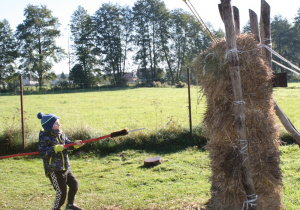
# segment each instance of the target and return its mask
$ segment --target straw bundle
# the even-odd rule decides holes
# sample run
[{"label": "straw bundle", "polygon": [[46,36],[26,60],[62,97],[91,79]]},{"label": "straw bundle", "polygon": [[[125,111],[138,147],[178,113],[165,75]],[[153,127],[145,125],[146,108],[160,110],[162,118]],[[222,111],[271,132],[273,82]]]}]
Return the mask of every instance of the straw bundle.
[{"label": "straw bundle", "polygon": [[[220,41],[205,52],[200,54],[194,61],[195,70],[207,102],[207,109],[204,119],[204,123],[207,135],[209,139],[207,146],[211,162],[212,177],[211,178],[211,197],[208,207],[210,209],[246,209],[244,202],[246,199],[246,194],[243,186],[240,166],[241,164],[238,146],[239,142],[234,122],[235,118],[233,114],[233,94],[228,64],[226,62],[226,45],[225,41]],[[237,44],[243,96],[245,103],[245,114],[247,130],[247,136],[252,175],[257,196],[258,209],[282,209],[281,197],[282,179],[281,171],[279,166],[280,160],[278,147],[280,142],[279,137],[279,129],[274,116],[274,103],[272,99],[272,70],[265,63],[261,56],[261,50],[258,45],[250,35],[244,34],[237,37]]]}]

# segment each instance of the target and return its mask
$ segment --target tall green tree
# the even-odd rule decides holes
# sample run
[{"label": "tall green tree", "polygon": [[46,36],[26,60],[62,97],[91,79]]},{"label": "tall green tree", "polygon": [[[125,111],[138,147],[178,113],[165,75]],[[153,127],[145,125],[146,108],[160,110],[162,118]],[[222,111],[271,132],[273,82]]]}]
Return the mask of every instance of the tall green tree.
[{"label": "tall green tree", "polygon": [[7,78],[11,76],[15,73],[16,69],[15,61],[18,56],[17,49],[17,44],[11,28],[10,27],[9,22],[5,19],[2,21],[0,21],[0,86],[3,85],[3,89],[5,86],[3,82],[6,78]]},{"label": "tall green tree", "polygon": [[60,31],[58,30],[59,24],[58,19],[52,16],[51,10],[48,10],[46,6],[42,5],[38,6],[31,5],[29,4],[24,11],[25,20],[17,26],[16,36],[18,40],[20,49],[20,64],[19,68],[22,69],[24,74],[29,76],[33,78],[37,78],[39,83],[40,88],[43,84],[45,79],[51,79],[57,76],[53,73],[55,72],[50,72],[54,63],[54,62],[58,62],[62,59],[65,54],[64,50],[56,45],[56,39],[60,37]]},{"label": "tall green tree", "polygon": [[98,55],[103,57],[102,61],[104,65],[104,69],[107,75],[112,75],[116,85],[124,85],[124,77],[127,55],[127,53],[131,50],[130,45],[132,29],[132,23],[131,25],[132,17],[131,10],[127,7],[122,7],[118,4],[114,5],[110,3],[107,4],[105,3],[98,9],[93,17],[96,27],[96,40],[97,46],[96,51]]},{"label": "tall green tree", "polygon": [[171,59],[170,58],[170,62],[168,70],[168,74],[170,78],[173,83],[178,81],[183,80],[182,74],[186,71],[187,67],[192,68],[192,60],[203,50],[207,49],[212,43],[210,39],[201,27],[200,23],[196,20],[194,16],[189,13],[185,12],[181,9],[176,9],[171,12],[171,17],[172,23],[170,28],[171,34],[171,43],[170,41],[171,50],[169,55]]},{"label": "tall green tree", "polygon": [[292,59],[293,59],[293,62],[299,66],[300,66],[300,7],[297,12],[297,16],[294,19],[294,26],[292,27],[292,31],[294,39],[293,47],[294,55]]},{"label": "tall green tree", "polygon": [[158,76],[159,65],[166,59],[165,54],[168,50],[167,44],[169,40],[169,33],[167,29],[169,20],[169,11],[167,10],[164,2],[159,0],[138,0],[134,5],[133,9],[134,31],[135,29],[134,40],[135,44],[139,50],[136,51],[135,60],[137,62],[141,69],[148,69],[150,72],[150,74],[144,74],[152,76],[150,78],[145,78],[150,82],[152,82],[159,79]]},{"label": "tall green tree", "polygon": [[[271,23],[271,28],[272,44],[272,48],[281,55],[287,59],[291,61],[293,60],[294,51],[293,50],[293,46],[295,38],[292,29],[292,24],[289,23],[287,19],[279,15],[276,15]],[[279,71],[283,72],[284,70],[283,68],[276,65],[272,66],[274,67],[273,69],[278,72]],[[273,59],[278,61],[278,62],[282,63],[283,62],[276,57],[273,57]],[[286,65],[285,63],[282,64]]]},{"label": "tall green tree", "polygon": [[81,65],[84,73],[80,81],[88,86],[92,85],[93,81],[93,68],[99,64],[99,60],[97,59],[94,51],[95,47],[95,40],[94,42],[95,30],[94,24],[92,18],[88,13],[82,6],[78,6],[78,9],[72,14],[70,27],[71,29],[71,39],[74,43],[72,46],[74,53],[72,53],[77,63]]}]

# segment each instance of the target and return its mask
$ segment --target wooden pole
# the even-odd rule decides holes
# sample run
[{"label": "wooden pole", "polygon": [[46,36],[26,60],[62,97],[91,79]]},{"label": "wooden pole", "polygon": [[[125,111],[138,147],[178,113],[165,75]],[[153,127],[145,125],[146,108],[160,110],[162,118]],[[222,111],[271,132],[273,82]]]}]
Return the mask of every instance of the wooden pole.
[{"label": "wooden pole", "polygon": [[223,12],[222,4],[218,4],[218,7],[221,18],[224,23]]},{"label": "wooden pole", "polygon": [[236,7],[234,6],[232,7],[233,11],[234,22],[236,35],[237,37],[240,33],[240,24],[239,13],[239,9]]},{"label": "wooden pole", "polygon": [[242,183],[246,193],[246,199],[244,203],[246,203],[247,209],[256,210],[257,204],[257,196],[255,190],[250,164],[248,148],[248,144],[246,131],[245,114],[245,110],[242,92],[242,88],[240,74],[239,63],[239,59],[237,51],[236,39],[236,35],[234,27],[232,13],[231,0],[221,0],[224,22],[226,34],[226,42],[227,50],[226,57],[228,62],[230,73],[231,80],[233,91],[233,108],[235,119],[235,125],[237,130],[237,134],[239,143],[238,145],[240,152],[241,163]]},{"label": "wooden pole", "polygon": [[291,135],[299,146],[300,146],[300,134],[297,130],[293,125],[291,122],[278,105],[276,101],[274,99],[275,105],[274,107],[276,114],[285,128]]},{"label": "wooden pole", "polygon": [[258,24],[258,19],[257,15],[253,10],[249,9],[250,22],[251,32],[254,37],[254,39],[260,43],[260,36]]},{"label": "wooden pole", "polygon": [[[261,0],[261,12],[260,25],[261,43],[270,47],[271,41],[271,35],[270,16],[270,7],[268,3],[264,0]],[[272,61],[271,63],[272,57],[272,53],[266,49],[264,48],[262,48],[262,55],[266,62],[269,67],[272,68]]]},{"label": "wooden pole", "polygon": [[190,138],[192,141],[192,122],[191,107],[191,99],[190,94],[191,96],[190,91],[190,70],[191,69],[187,68],[187,72],[188,84],[188,92],[189,108],[189,116],[190,132]]},{"label": "wooden pole", "polygon": [[25,138],[24,123],[24,117],[23,102],[23,86],[22,81],[22,77],[20,74],[20,88],[21,104],[21,116],[22,132],[22,138],[23,146],[23,150],[25,150]]}]

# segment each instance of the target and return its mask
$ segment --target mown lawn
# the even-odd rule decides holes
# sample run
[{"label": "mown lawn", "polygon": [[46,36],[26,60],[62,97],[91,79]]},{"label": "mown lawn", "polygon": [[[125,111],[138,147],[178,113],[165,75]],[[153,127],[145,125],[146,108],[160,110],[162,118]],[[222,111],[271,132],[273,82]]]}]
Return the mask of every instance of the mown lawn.
[{"label": "mown lawn", "polygon": [[[37,113],[41,111],[45,114],[52,113],[60,117],[63,130],[71,130],[80,127],[87,127],[97,135],[103,135],[127,127],[128,129],[147,128],[144,132],[150,132],[162,129],[171,123],[175,123],[179,126],[188,127],[189,123],[188,96],[188,88],[139,88],[137,89],[130,89],[92,92],[38,95],[25,95],[23,100],[24,102],[24,115],[26,128],[34,133],[38,133],[41,128],[40,122],[37,118]],[[20,96],[0,96],[0,133],[8,127],[16,124],[20,126]],[[205,110],[205,101],[203,98],[198,105],[198,99],[200,95],[198,88],[191,88],[192,108],[192,121],[195,126],[201,124],[202,117]]]},{"label": "mown lawn", "polygon": [[[87,155],[79,157],[72,156],[71,159],[73,172],[79,180],[80,186],[76,202],[86,209],[103,209],[106,207],[115,207],[118,209],[147,209],[145,208],[173,209],[184,208],[190,206],[198,207],[203,206],[209,197],[209,177],[210,173],[207,152],[202,151],[195,147],[180,150],[166,151],[127,150],[120,153],[116,153],[103,157],[98,158]],[[55,192],[51,186],[49,181],[44,175],[42,163],[39,158],[21,158],[17,159],[5,159],[0,161],[0,209],[50,209],[54,200]],[[144,167],[144,160],[148,158],[157,156],[162,157],[163,163],[155,167],[148,168]]]},{"label": "mown lawn", "polygon": [[[203,207],[210,197],[210,185],[209,178],[210,174],[209,161],[207,152],[197,148],[189,147],[166,151],[125,150],[119,153],[112,153],[106,156],[96,157],[92,154],[78,157],[72,155],[71,159],[73,171],[80,181],[80,188],[76,202],[86,209],[103,209],[107,207],[119,209],[182,209]],[[37,135],[41,127],[36,115],[40,111],[47,113],[54,113],[60,117],[64,132],[85,127],[95,136],[104,135],[116,130],[126,127],[132,129],[144,127],[148,129],[141,132],[154,132],[167,127],[171,124],[182,127],[189,127],[187,89],[165,88],[141,88],[123,90],[65,94],[29,95],[24,96],[25,123],[26,131],[31,133],[31,141],[37,141]],[[0,209],[50,209],[54,198],[54,192],[49,181],[45,178],[41,160],[37,157],[17,158],[0,160]],[[281,146],[281,167],[283,174],[283,183],[282,198],[285,209],[298,209],[300,205],[299,199],[300,191],[300,179],[298,151],[298,145]],[[298,108],[300,104],[300,84],[289,84],[289,88],[274,88],[274,98],[296,127],[300,128],[299,113]],[[0,96],[0,134],[7,129],[15,126],[20,127],[20,96]],[[198,100],[201,95],[198,88],[192,88],[192,113],[193,125],[200,126],[205,110],[205,98]],[[152,168],[143,168],[143,161],[148,157],[161,156],[164,162],[160,165]]]},{"label": "mown lawn", "polygon": [[[210,183],[209,181],[210,173],[208,153],[195,147],[191,147],[168,151],[127,150],[119,153],[113,153],[109,155],[101,157],[96,157],[87,154],[79,157],[71,156],[72,170],[79,180],[80,188],[77,197],[76,202],[86,209],[133,209],[193,209],[204,207],[210,196]],[[50,209],[54,200],[55,192],[50,184],[49,180],[44,176],[42,162],[38,157],[34,158],[26,158],[22,158],[4,159],[0,161],[0,209]],[[282,198],[285,209],[298,209],[300,205],[299,197],[300,195],[300,161],[298,157],[299,151],[299,147],[295,145],[281,146],[281,167],[283,174],[283,181]],[[158,156],[162,157],[163,163],[155,167],[146,168],[143,163],[145,159]]]}]

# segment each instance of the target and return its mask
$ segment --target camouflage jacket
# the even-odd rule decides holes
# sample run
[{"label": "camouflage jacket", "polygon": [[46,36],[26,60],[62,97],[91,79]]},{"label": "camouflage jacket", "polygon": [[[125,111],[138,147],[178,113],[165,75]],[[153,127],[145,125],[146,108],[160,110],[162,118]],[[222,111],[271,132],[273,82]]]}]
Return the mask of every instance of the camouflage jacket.
[{"label": "camouflage jacket", "polygon": [[[41,130],[39,134],[39,138],[38,149],[39,153],[43,159],[43,161],[45,172],[46,177],[50,172],[62,170],[66,170],[70,168],[70,164],[68,156],[67,149],[66,149],[61,152],[59,152],[55,153],[54,146],[58,144],[65,144],[63,145],[69,144],[74,142],[70,141],[67,136],[63,133],[58,137],[53,132],[49,131],[45,131]],[[68,147],[72,149],[74,147]]]}]

